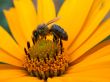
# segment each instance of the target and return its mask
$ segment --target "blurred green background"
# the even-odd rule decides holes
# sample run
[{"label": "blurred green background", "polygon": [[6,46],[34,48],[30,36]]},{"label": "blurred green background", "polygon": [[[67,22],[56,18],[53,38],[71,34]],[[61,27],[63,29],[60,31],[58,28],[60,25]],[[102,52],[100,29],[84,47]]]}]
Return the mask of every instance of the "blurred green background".
[{"label": "blurred green background", "polygon": [[0,25],[2,26],[10,33],[7,22],[5,19],[3,12],[3,9],[7,9],[13,6],[12,4],[12,0],[0,0]]}]

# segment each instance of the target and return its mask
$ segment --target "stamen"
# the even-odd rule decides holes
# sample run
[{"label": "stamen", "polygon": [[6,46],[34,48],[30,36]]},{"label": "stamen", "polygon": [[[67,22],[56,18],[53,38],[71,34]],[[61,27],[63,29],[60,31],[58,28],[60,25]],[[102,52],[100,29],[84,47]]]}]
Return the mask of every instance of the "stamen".
[{"label": "stamen", "polygon": [[32,41],[35,46],[35,42],[33,37],[32,36]]},{"label": "stamen", "polygon": [[61,40],[59,40],[61,41],[57,43],[52,41],[53,40],[40,39],[39,40],[38,39],[36,43],[35,41],[35,44],[31,47],[30,48],[30,44],[31,43],[27,42],[28,52],[25,47],[24,50],[26,54],[26,56],[25,61],[23,65],[26,70],[30,73],[30,75],[37,77],[40,79],[44,79],[45,80],[49,77],[59,76],[63,74],[64,74],[68,67],[68,64],[69,60],[68,56],[63,54],[63,44]]},{"label": "stamen", "polygon": [[25,54],[27,55],[28,54],[26,48],[24,48]]},{"label": "stamen", "polygon": [[28,57],[30,60],[30,56],[25,47],[24,49],[25,53]]},{"label": "stamen", "polygon": [[28,41],[27,43],[27,47],[29,50],[30,46],[30,43]]}]

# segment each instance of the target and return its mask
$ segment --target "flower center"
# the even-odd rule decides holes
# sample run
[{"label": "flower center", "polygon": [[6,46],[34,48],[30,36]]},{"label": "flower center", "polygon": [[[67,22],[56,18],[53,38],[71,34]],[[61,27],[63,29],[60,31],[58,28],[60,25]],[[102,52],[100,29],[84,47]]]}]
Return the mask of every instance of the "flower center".
[{"label": "flower center", "polygon": [[[26,54],[26,56],[25,61],[23,65],[24,67],[30,74],[31,75],[39,78],[42,79],[46,80],[49,77],[59,76],[63,74],[64,74],[68,67],[68,65],[69,59],[67,55],[63,54],[64,50],[63,45],[62,39],[63,40],[67,41],[68,40],[68,36],[64,29],[62,28],[58,25],[54,24],[49,28],[48,25],[52,23],[57,20],[57,18],[55,19],[50,21],[46,24],[44,24],[38,25],[37,30],[36,28],[33,32],[32,42],[33,40],[33,47],[32,45],[31,47],[29,42],[27,42],[27,46],[28,50],[27,51],[25,47],[24,50]],[[53,36],[53,39],[52,40],[47,38],[48,35]]]},{"label": "flower center", "polygon": [[29,42],[27,42],[28,50],[24,49],[26,54],[26,56],[24,64],[23,64],[25,69],[33,76],[38,77],[38,78],[46,80],[49,77],[59,76],[63,74],[64,74],[68,67],[68,62],[69,62],[68,58],[69,59],[67,55],[64,55],[62,51],[63,51],[63,49],[60,44],[60,42],[57,42],[57,43],[52,40],[44,39],[40,39],[36,41],[32,47],[31,48]]}]

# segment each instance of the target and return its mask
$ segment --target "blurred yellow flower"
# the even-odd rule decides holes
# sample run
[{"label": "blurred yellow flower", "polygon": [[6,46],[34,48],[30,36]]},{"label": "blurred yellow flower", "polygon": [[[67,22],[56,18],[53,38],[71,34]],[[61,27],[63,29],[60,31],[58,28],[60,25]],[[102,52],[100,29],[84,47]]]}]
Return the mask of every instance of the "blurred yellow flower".
[{"label": "blurred yellow flower", "polygon": [[[110,35],[110,18],[104,19],[107,14],[110,10],[110,1],[108,0],[65,0],[57,15],[52,0],[37,0],[38,2],[37,10],[35,10],[34,6],[31,0],[14,0],[14,7],[9,10],[4,10],[4,14],[8,22],[10,30],[11,30],[13,38],[0,26],[0,62],[8,63],[6,64],[0,64],[0,82],[17,82],[21,81],[32,82],[80,82],[110,82],[110,40],[107,40],[103,42],[100,42],[103,40],[108,36]],[[51,20],[57,16],[62,18],[55,23],[57,24],[64,28],[68,34],[69,38],[68,41],[64,41],[63,44],[65,51],[64,49],[64,54],[69,56],[70,57],[69,66],[65,73],[63,75],[55,77],[48,77],[47,80],[42,80],[36,77],[33,77],[29,75],[25,69],[23,69],[23,65],[25,57],[24,48],[25,46],[26,48],[27,41],[31,42],[30,44],[32,45],[31,36],[32,38],[32,32],[36,27],[37,26],[42,23],[46,23]]]}]

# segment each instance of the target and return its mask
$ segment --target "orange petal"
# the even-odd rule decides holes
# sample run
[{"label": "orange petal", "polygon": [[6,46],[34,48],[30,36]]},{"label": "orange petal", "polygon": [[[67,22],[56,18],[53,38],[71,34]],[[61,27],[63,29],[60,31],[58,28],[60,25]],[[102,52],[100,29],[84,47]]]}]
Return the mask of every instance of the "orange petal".
[{"label": "orange petal", "polygon": [[24,35],[24,34],[21,29],[21,27],[17,13],[15,8],[11,8],[10,10],[4,10],[4,13],[9,25],[9,27],[15,39],[20,46],[25,47],[26,43],[26,41],[27,41],[25,36]]},{"label": "orange petal", "polygon": [[34,6],[32,2],[32,0],[14,0],[14,5],[19,19],[20,23],[20,25],[23,27],[21,29],[25,35],[27,39],[27,40],[31,41],[32,32],[36,27],[38,22],[37,21],[37,16]]},{"label": "orange petal", "polygon": [[90,49],[100,42],[109,35],[110,31],[110,27],[109,29],[110,25],[110,19],[107,20],[107,21],[100,25],[98,30],[96,30],[94,34],[87,40],[86,41],[83,45],[82,45],[76,50],[74,52],[71,50],[72,51],[71,60],[72,61],[73,61],[83,54]]},{"label": "orange petal", "polygon": [[[23,70],[18,69],[14,69],[16,68],[10,66],[6,64],[0,64],[0,81],[3,82],[5,82],[3,80],[17,78],[18,77],[22,77],[27,75],[27,72]],[[2,68],[2,69],[1,70],[1,68]]]},{"label": "orange petal", "polygon": [[[99,30],[97,29],[101,27],[99,27],[104,18],[107,14],[109,12],[110,4],[109,6],[110,2],[110,1],[106,0],[103,0],[105,1],[101,1],[103,2],[99,4],[101,5],[98,6],[98,10],[96,7],[96,11],[95,9],[93,13],[92,11],[92,15],[90,12],[90,16],[89,16],[87,21],[86,19],[85,25],[82,27],[84,27],[81,31],[79,35],[78,37],[77,35],[77,37],[73,43],[75,45],[71,46],[73,44],[70,44],[71,47],[69,51],[73,50],[73,51],[78,48],[83,44],[85,44],[83,43],[93,35],[95,34],[93,33],[97,30]],[[102,5],[103,3],[103,7]]]},{"label": "orange petal", "polygon": [[8,33],[1,27],[0,28],[0,48],[7,52],[11,54],[15,57],[21,60],[23,60],[25,55],[25,54],[22,48],[17,45],[16,43]]},{"label": "orange petal", "polygon": [[19,59],[8,53],[3,51],[3,50],[0,49],[0,62],[8,63],[9,64],[17,66],[22,67],[22,63],[23,64]]},{"label": "orange petal", "polygon": [[81,28],[84,23],[84,22],[86,19],[92,5],[94,0],[89,0],[85,1],[81,0],[77,1],[79,0],[66,0],[60,10],[58,14],[59,17],[60,15],[61,19],[56,23],[58,24],[64,28],[65,30],[66,31],[67,31],[69,38],[68,42],[66,42],[64,43],[64,47],[67,47],[69,44],[70,46],[70,44],[75,38],[79,32]]},{"label": "orange petal", "polygon": [[38,2],[37,1],[38,5],[38,14],[40,23],[46,23],[56,17],[56,14],[54,4],[52,0],[37,0]]},{"label": "orange petal", "polygon": [[24,81],[29,82],[45,82],[42,80],[37,79],[37,77],[32,77],[26,76],[24,77],[13,78],[11,79],[3,80],[3,82],[21,82],[19,81],[26,82]]}]

